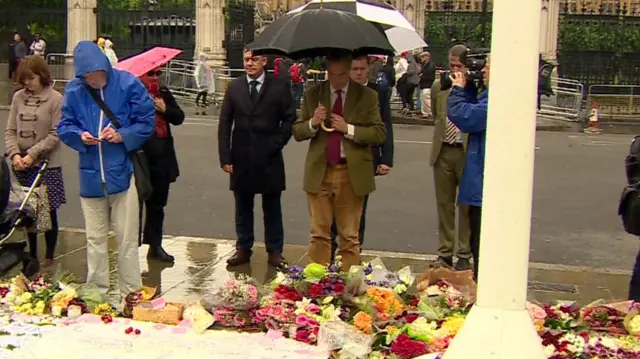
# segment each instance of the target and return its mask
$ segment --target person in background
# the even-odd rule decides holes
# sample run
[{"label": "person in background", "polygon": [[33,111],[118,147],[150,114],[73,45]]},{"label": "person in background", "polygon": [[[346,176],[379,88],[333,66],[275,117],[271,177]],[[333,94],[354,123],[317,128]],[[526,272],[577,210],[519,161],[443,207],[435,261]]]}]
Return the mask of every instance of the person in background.
[{"label": "person in background", "polygon": [[101,37],[97,39],[96,43],[101,51],[104,53],[105,53],[105,46],[106,40],[103,38]]},{"label": "person in background", "polygon": [[[335,54],[326,58],[326,65],[329,80],[314,86],[305,91],[301,115],[294,125],[293,131],[296,141],[310,140],[309,149],[306,157],[303,189],[306,193],[311,220],[311,237],[309,243],[309,261],[328,266],[332,256],[331,231],[332,224],[335,218],[340,239],[338,252],[341,257],[342,268],[346,273],[351,266],[360,264],[360,251],[359,230],[365,196],[374,191],[375,183],[372,163],[373,157],[370,146],[384,144],[386,139],[385,126],[381,119],[377,93],[368,87],[350,80],[351,58],[345,54]],[[330,117],[332,133],[320,129]]]},{"label": "person in background", "polygon": [[[438,251],[438,258],[434,266],[453,267],[454,247],[457,247],[456,255],[458,259],[454,269],[462,271],[471,269],[470,259],[472,255],[469,245],[469,225],[468,208],[464,206],[458,206],[456,200],[465,162],[467,141],[467,135],[461,132],[447,116],[447,105],[451,88],[451,82],[446,78],[434,81],[431,91],[431,106],[434,122],[434,128],[430,164],[433,168],[435,194],[436,198],[438,214],[438,229],[440,245]],[[466,69],[465,65],[467,49],[464,45],[457,45],[451,48],[448,55],[449,67],[452,72],[464,72]],[[456,224],[456,210],[458,214],[458,220]]]},{"label": "person in background", "polygon": [[207,100],[208,93],[213,86],[213,74],[211,69],[207,63],[207,55],[204,53],[200,53],[198,57],[198,62],[195,69],[194,73],[194,77],[198,91],[195,102],[197,108],[202,108],[202,114],[206,116],[206,109],[208,105]]},{"label": "person in background", "polygon": [[372,56],[372,63],[370,66],[370,72],[368,81],[374,83],[378,86],[378,90],[384,94],[385,103],[390,103],[394,88],[396,84],[396,75],[394,67],[390,58],[386,56]]},{"label": "person in background", "polygon": [[113,66],[117,64],[118,63],[118,59],[114,50],[113,49],[113,44],[111,40],[107,39],[106,38],[104,46],[104,50],[105,54],[109,60],[111,65]]},{"label": "person in background", "polygon": [[414,55],[409,53],[407,56],[407,63],[406,80],[405,97],[407,104],[408,113],[412,113],[415,111],[416,89],[418,88],[420,77],[420,71],[419,66]]},{"label": "person in background", "polygon": [[419,55],[422,66],[419,85],[420,95],[419,100],[422,104],[421,112],[423,117],[432,117],[431,102],[431,87],[432,87],[436,77],[436,70],[435,66],[431,60],[431,56],[430,53],[425,51]]},{"label": "person in background", "polygon": [[46,52],[46,42],[41,38],[40,34],[36,34],[34,39],[30,46],[30,51],[31,55],[35,55],[44,57]]},{"label": "person in background", "polygon": [[409,103],[407,97],[407,79],[408,59],[409,53],[405,51],[401,53],[401,57],[396,64],[394,68],[395,72],[396,84],[396,90],[400,98],[402,106],[401,112],[405,114],[409,112]]},{"label": "person in background", "polygon": [[[386,137],[384,145],[372,145],[371,150],[373,157],[373,169],[375,176],[384,176],[388,174],[393,166],[393,154],[394,150],[393,131],[391,116],[390,103],[387,97],[386,90],[374,82],[369,81],[370,62],[375,61],[366,56],[358,56],[352,60],[350,76],[351,80],[370,88],[378,93],[379,109],[380,115],[385,126],[386,132]],[[361,249],[364,242],[364,238],[366,219],[366,211],[369,197],[368,193],[364,198],[362,213],[360,220],[359,231],[359,239]],[[332,246],[332,263],[338,246],[336,238],[338,234],[335,217],[331,228]]]},{"label": "person in background", "polygon": [[469,206],[470,238],[470,245],[473,257],[473,278],[477,282],[478,276],[482,204],[484,167],[485,154],[487,119],[488,97],[490,73],[490,57],[482,70],[484,87],[483,91],[479,95],[475,86],[467,86],[466,72],[456,71],[451,71],[451,79],[454,85],[449,95],[447,114],[450,120],[462,131],[469,134],[468,149],[458,197],[459,204]]},{"label": "person in background", "polygon": [[302,62],[296,61],[290,68],[290,73],[292,93],[295,108],[299,110],[304,87],[305,79],[304,72],[304,68]]},{"label": "person in background", "polygon": [[256,194],[261,194],[265,231],[265,241],[269,264],[279,269],[286,267],[286,262],[282,255],[284,240],[281,201],[282,192],[286,189],[285,165],[282,151],[291,137],[291,127],[296,118],[296,114],[289,82],[279,77],[275,77],[265,72],[266,57],[253,55],[250,49],[243,51],[243,62],[246,75],[238,77],[231,82],[224,96],[219,120],[218,139],[220,165],[224,171],[230,175],[230,188],[233,192],[235,201],[235,218],[237,238],[236,251],[227,261],[228,266],[238,266],[250,262],[254,240],[254,200]]},{"label": "person in background", "polygon": [[21,61],[27,54],[27,47],[24,41],[19,33],[14,33],[14,41],[12,44],[11,49],[13,53],[11,57],[13,61],[12,81],[17,84],[17,70]]},{"label": "person in background", "polygon": [[[52,88],[52,79],[51,72],[44,58],[37,56],[26,56],[22,60],[17,71],[17,81],[25,87],[14,94],[5,131],[5,150],[11,162],[15,176],[21,186],[30,187],[38,174],[40,161],[49,160],[49,167],[44,173],[43,183],[46,189],[50,207],[42,210],[49,211],[51,220],[51,228],[44,233],[46,245],[44,267],[50,267],[53,263],[58,236],[58,210],[66,201],[62,170],[62,164],[60,140],[56,131],[57,126],[61,118],[62,95]],[[34,232],[27,232],[30,254],[37,263],[38,233]]]},{"label": "person in background", "polygon": [[[80,41],[74,49],[74,67],[76,77],[66,85],[62,109],[62,117],[57,129],[61,141],[79,154],[80,201],[85,221],[87,244],[87,283],[97,286],[101,294],[105,295],[109,288],[109,276],[108,244],[109,230],[112,225],[115,234],[120,295],[124,296],[142,287],[138,253],[139,239],[139,201],[130,154],[138,151],[153,133],[156,113],[154,104],[141,81],[129,72],[113,69],[101,49],[91,41]],[[89,91],[95,91],[121,123],[117,130],[101,110]]]},{"label": "person in background", "polygon": [[159,66],[142,75],[140,79],[152,98],[156,109],[155,118],[155,130],[150,138],[142,147],[148,161],[153,192],[145,202],[146,213],[144,226],[142,244],[149,244],[148,257],[154,259],[165,262],[173,262],[174,258],[162,248],[164,213],[168,200],[170,184],[175,182],[179,175],[179,168],[170,126],[178,126],[184,122],[185,116],[169,89],[165,86],[160,86],[158,80],[161,74]]}]

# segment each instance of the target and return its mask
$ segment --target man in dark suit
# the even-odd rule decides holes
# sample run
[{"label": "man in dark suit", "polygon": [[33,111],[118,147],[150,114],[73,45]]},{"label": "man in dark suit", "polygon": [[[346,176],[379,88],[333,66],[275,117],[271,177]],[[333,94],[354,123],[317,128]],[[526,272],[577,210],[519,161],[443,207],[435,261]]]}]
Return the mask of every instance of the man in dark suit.
[{"label": "man in dark suit", "polygon": [[[386,95],[385,89],[380,88],[378,84],[369,81],[369,77],[371,61],[369,57],[365,56],[358,56],[352,60],[350,75],[351,80],[358,83],[367,86],[378,93],[380,115],[385,126],[386,132],[386,138],[384,144],[380,145],[372,145],[371,150],[373,157],[373,170],[375,175],[383,176],[389,173],[393,164],[393,154],[394,150],[393,131],[391,117],[391,113],[389,100]],[[365,195],[363,205],[359,228],[359,238],[361,247],[364,241],[365,223],[366,212],[369,195]],[[336,238],[338,233],[336,223],[334,218],[331,231],[332,243],[332,260],[338,247]]]},{"label": "man in dark suit", "polygon": [[232,81],[225,94],[220,114],[218,134],[220,165],[225,172],[230,174],[230,189],[234,192],[235,202],[235,217],[237,238],[236,251],[226,262],[231,266],[237,266],[250,262],[254,240],[254,194],[262,194],[262,202],[265,230],[265,240],[269,264],[281,269],[286,263],[282,256],[284,235],[281,206],[281,192],[285,190],[285,171],[282,150],[292,136],[292,125],[297,118],[289,83],[265,72],[266,57],[253,55],[249,49],[243,52],[243,62],[246,75],[241,76]]}]

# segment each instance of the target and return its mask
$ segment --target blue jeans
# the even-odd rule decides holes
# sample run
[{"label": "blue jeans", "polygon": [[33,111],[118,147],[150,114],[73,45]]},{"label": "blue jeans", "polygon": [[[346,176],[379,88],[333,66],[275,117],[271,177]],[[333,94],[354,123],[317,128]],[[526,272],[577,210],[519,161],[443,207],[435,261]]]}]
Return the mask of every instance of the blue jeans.
[{"label": "blue jeans", "polygon": [[[262,199],[263,219],[265,230],[265,245],[268,253],[282,253],[283,249],[284,234],[282,217],[281,202],[281,192],[262,194]],[[255,194],[251,193],[245,193],[234,191],[235,205],[235,214],[237,241],[236,248],[250,254],[255,240],[254,231],[254,200]]]},{"label": "blue jeans", "polygon": [[630,284],[629,295],[629,300],[640,301],[640,249],[637,255],[636,261],[634,266]]}]

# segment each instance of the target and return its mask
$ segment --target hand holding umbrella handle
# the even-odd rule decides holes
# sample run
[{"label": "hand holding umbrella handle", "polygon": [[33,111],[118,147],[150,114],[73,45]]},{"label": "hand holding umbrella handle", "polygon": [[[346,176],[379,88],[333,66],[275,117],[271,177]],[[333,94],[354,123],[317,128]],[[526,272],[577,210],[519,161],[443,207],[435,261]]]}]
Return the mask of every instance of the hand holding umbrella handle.
[{"label": "hand holding umbrella handle", "polygon": [[324,120],[321,124],[321,128],[325,131],[330,133],[335,131],[335,128],[333,128],[331,123],[331,119],[329,116],[328,118]]}]

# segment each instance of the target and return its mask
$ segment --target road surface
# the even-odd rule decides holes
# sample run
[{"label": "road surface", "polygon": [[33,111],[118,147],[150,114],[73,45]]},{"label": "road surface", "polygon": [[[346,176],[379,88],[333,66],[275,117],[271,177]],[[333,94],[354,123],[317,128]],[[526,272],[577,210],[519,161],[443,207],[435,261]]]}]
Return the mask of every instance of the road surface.
[{"label": "road surface", "polygon": [[[638,250],[638,239],[626,234],[616,213],[619,196],[625,181],[623,163],[631,137],[623,135],[608,135],[592,136],[572,133],[538,132],[537,139],[532,227],[531,261],[630,270]],[[422,126],[395,126],[395,165],[390,175],[377,180],[377,191],[370,196],[365,245],[367,249],[400,252],[435,254],[438,248],[436,211],[432,171],[428,163],[433,128]],[[172,186],[165,227],[166,234],[224,238],[234,238],[234,206],[228,178],[219,168],[217,149],[217,121],[213,118],[188,118],[184,125],[174,130],[181,172],[178,182]],[[302,182],[304,159],[308,144],[291,141],[285,151],[288,189],[283,196],[286,243],[304,244],[308,240],[309,220]],[[64,171],[68,202],[62,209],[59,218],[63,227],[80,227],[84,225],[78,197],[77,154],[65,147],[63,151]],[[256,203],[256,235],[259,241],[263,236],[259,199]],[[5,127],[8,112],[0,111],[0,125]],[[507,241],[519,238],[503,238]]]}]

